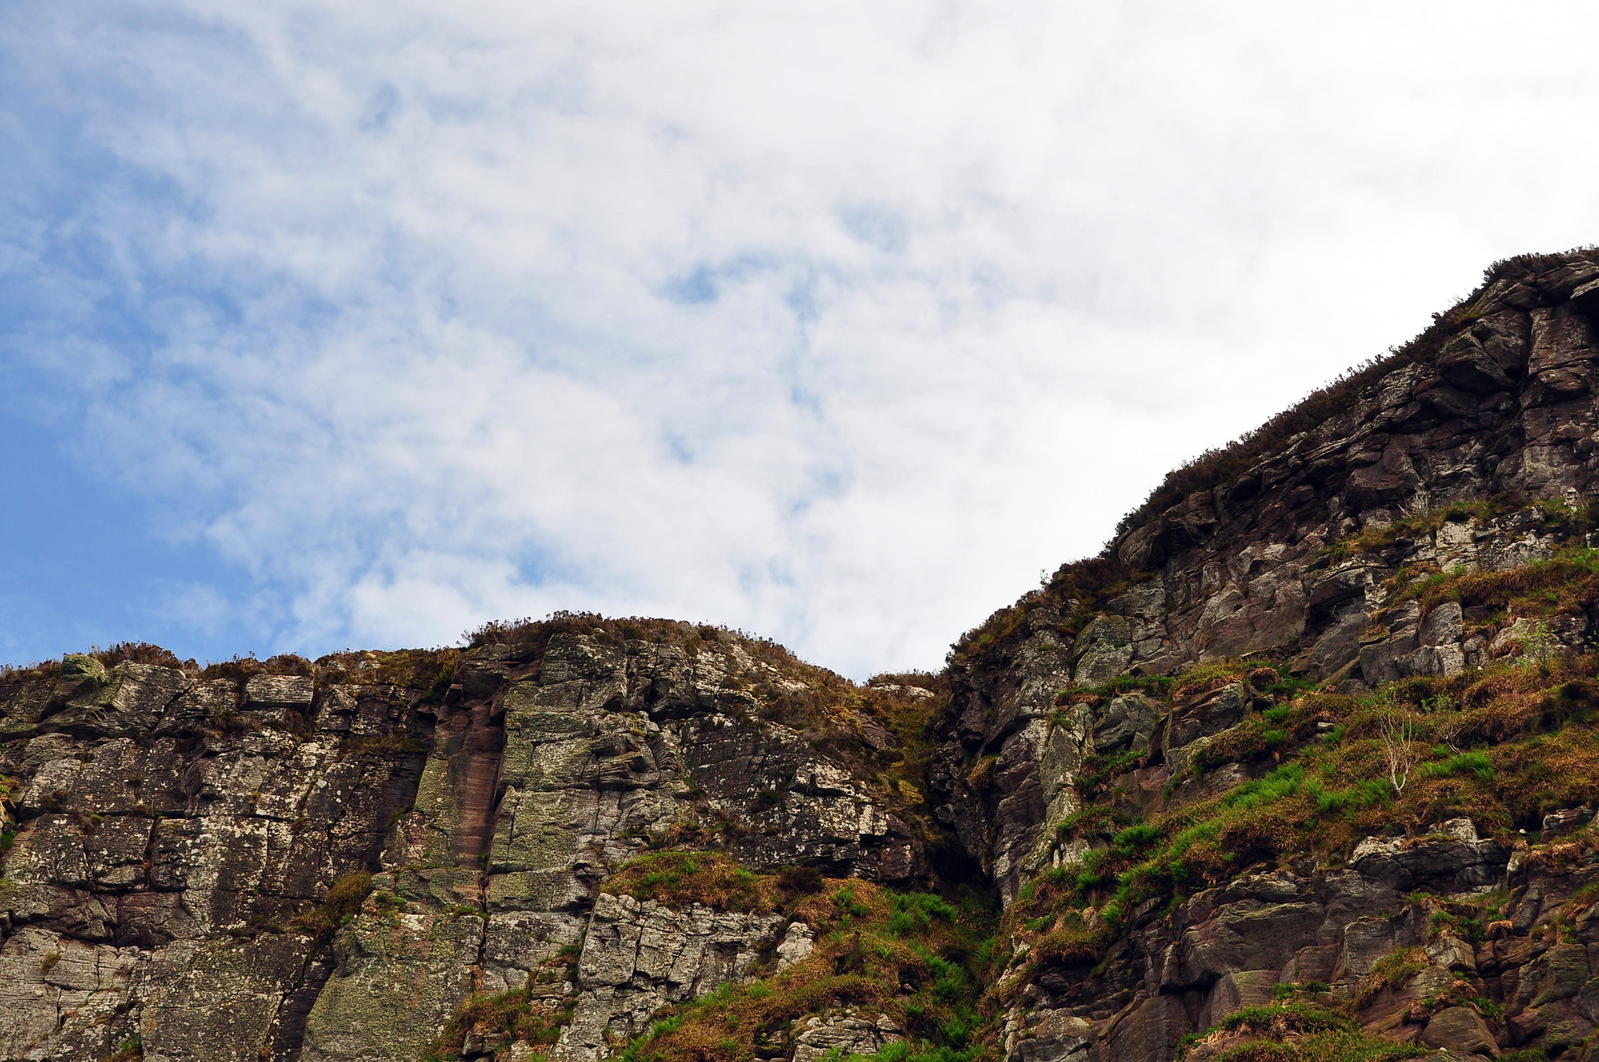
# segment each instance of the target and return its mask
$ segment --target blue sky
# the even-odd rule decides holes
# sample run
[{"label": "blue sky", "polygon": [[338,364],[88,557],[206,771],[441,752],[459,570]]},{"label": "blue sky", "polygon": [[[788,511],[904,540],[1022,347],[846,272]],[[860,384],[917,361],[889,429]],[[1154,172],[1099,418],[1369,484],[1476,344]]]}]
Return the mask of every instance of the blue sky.
[{"label": "blue sky", "polygon": [[1346,367],[1411,336],[1501,256],[1599,241],[1598,151],[1584,134],[1599,106],[1586,52],[1599,18],[1586,4],[1452,5],[1443,24],[1423,10],[1357,2],[1309,15],[1278,4],[671,3],[615,8],[573,3],[290,3],[66,1],[0,9],[0,366],[0,464],[10,508],[0,534],[0,661],[21,663],[122,640],[154,640],[188,657],[449,643],[483,620],[579,609],[714,621],[772,636],[846,674],[938,665],[949,642],[1065,560],[1092,552],[1168,468],[1239,433]]}]

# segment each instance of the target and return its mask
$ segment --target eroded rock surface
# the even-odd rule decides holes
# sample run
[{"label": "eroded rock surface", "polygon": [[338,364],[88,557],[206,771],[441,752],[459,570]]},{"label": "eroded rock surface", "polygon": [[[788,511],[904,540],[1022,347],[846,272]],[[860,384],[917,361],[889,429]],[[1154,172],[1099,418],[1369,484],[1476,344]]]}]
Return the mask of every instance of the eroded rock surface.
[{"label": "eroded rock surface", "polygon": [[596,891],[623,863],[669,837],[694,836],[757,869],[803,864],[833,875],[906,883],[926,876],[925,846],[899,812],[904,800],[778,720],[784,697],[824,701],[839,679],[786,658],[766,663],[732,635],[708,644],[688,625],[666,625],[667,636],[627,638],[610,629],[558,633],[536,648],[501,643],[425,657],[428,673],[395,682],[363,682],[361,671],[206,679],[181,669],[134,663],[27,677],[5,690],[0,772],[13,779],[15,827],[0,895],[0,1059],[98,1059],[136,1042],[147,1059],[415,1060],[432,1048],[468,997],[532,988],[577,1001],[554,1056],[599,1059],[664,1006],[744,974],[759,950],[803,953],[805,939],[789,918],[671,910]]},{"label": "eroded rock surface", "polygon": [[[1450,675],[1502,656],[1513,633],[1495,645],[1485,609],[1466,615],[1454,601],[1423,609],[1399,576],[1410,571],[1509,570],[1552,555],[1568,540],[1550,510],[1582,511],[1599,492],[1598,423],[1593,390],[1599,333],[1593,306],[1571,296],[1599,280],[1599,255],[1563,256],[1497,276],[1397,358],[1369,370],[1350,393],[1269,450],[1242,448],[1235,470],[1172,504],[1135,513],[1102,560],[1063,568],[1052,583],[968,635],[952,654],[953,721],[961,745],[947,747],[937,776],[948,818],[1006,891],[1047,863],[1052,849],[1035,831],[1068,810],[1066,791],[1083,757],[1126,747],[1126,726],[1111,718],[1055,718],[1057,692],[1138,675],[1176,673],[1209,659],[1265,654],[1290,661],[1300,675],[1342,678],[1366,688],[1413,675]],[[1585,644],[1587,620],[1576,616],[1550,632],[1554,646]],[[971,785],[972,768],[986,758],[997,765]]]},{"label": "eroded rock surface", "polygon": [[138,645],[0,674],[0,1060],[601,1062],[825,1062],[855,1055],[965,1062],[1131,1062],[1428,1057],[1589,1059],[1599,1045],[1599,558],[1599,255],[1576,253],[1507,263],[1413,344],[1169,479],[1095,560],[1077,562],[958,641],[942,676],[889,676],[859,687],[759,640],[692,624],[559,615],[542,624],[490,625],[470,648],[193,667]]}]

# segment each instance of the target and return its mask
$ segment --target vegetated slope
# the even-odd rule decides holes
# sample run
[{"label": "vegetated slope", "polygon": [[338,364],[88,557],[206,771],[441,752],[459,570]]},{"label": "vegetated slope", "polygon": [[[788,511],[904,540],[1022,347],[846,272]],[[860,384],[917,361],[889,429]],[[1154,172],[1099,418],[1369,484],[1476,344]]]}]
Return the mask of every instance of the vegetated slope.
[{"label": "vegetated slope", "polygon": [[686,623],[573,615],[483,628],[465,649],[232,662],[202,671],[148,645],[68,658],[0,680],[0,1059],[624,1059],[628,1062],[932,1062],[1198,1059],[1588,1058],[1599,1018],[1599,835],[1589,823],[1599,784],[1599,574],[1595,324],[1599,255],[1578,253],[1505,262],[1418,341],[1168,479],[1099,558],[1075,564],[959,641],[944,675],[885,676],[859,687],[759,639]]}]

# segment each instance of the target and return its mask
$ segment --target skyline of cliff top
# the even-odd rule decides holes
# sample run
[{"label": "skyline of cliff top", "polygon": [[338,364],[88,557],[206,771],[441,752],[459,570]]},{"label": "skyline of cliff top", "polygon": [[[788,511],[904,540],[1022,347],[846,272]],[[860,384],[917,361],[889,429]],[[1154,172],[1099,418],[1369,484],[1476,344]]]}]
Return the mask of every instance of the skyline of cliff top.
[{"label": "skyline of cliff top", "polygon": [[13,512],[0,541],[0,662],[20,664],[97,644],[146,640],[198,658],[448,643],[484,621],[563,610],[674,616],[758,632],[849,676],[938,666],[952,639],[1065,561],[1092,553],[1169,469],[1263,421],[1348,368],[1417,333],[1498,258],[1593,242],[1599,209],[1588,189],[1596,148],[1576,134],[1599,101],[1584,50],[1599,13],[1574,5],[1539,4],[1511,23],[1486,4],[1454,6],[1448,21],[1360,3],[1323,19],[1258,4],[1228,4],[1200,18],[1178,4],[1088,11],[844,5],[738,12],[691,4],[615,18],[576,7],[218,4],[119,2],[20,6],[0,14],[0,150],[10,162],[1,211],[0,353],[8,369],[0,440]]}]

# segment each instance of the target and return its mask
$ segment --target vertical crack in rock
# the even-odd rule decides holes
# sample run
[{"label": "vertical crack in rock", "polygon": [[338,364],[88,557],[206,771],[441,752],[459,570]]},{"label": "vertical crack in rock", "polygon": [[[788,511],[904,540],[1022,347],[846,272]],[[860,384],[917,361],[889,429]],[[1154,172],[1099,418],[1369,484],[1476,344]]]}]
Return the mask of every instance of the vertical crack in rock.
[{"label": "vertical crack in rock", "polygon": [[468,711],[461,718],[464,724],[458,761],[460,777],[456,783],[460,796],[460,816],[455,828],[452,849],[457,860],[466,865],[479,864],[487,855],[496,825],[495,813],[499,796],[501,760],[505,742],[503,716],[497,716],[491,701],[477,701],[468,706]]}]

